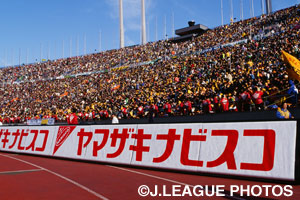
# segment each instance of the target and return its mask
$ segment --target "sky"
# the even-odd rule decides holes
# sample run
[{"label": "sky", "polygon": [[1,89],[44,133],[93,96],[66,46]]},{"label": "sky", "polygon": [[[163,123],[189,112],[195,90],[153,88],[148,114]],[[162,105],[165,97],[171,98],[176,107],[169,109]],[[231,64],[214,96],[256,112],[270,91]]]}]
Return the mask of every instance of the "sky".
[{"label": "sky", "polygon": [[[0,48],[0,67],[24,64],[38,62],[44,59],[56,59],[77,56],[102,51],[119,48],[119,0],[6,0],[0,3]],[[191,20],[195,20],[196,24],[200,23],[210,28],[220,26],[222,22],[221,15],[221,0],[145,0],[146,12],[147,41],[153,41],[164,39],[166,34],[170,37],[174,36],[174,30],[188,26],[187,22]],[[141,0],[123,0],[124,18],[125,46],[137,45],[141,43],[140,31],[141,23]],[[243,2],[243,20],[252,17],[250,6],[253,1],[254,11],[254,16],[258,16],[262,14],[261,0],[228,0],[223,0],[223,14],[224,24],[228,24],[230,21],[231,10],[230,1],[233,5],[233,15],[238,22],[241,18],[241,1]],[[295,5],[300,3],[300,0],[272,0],[272,9],[275,11]]]}]

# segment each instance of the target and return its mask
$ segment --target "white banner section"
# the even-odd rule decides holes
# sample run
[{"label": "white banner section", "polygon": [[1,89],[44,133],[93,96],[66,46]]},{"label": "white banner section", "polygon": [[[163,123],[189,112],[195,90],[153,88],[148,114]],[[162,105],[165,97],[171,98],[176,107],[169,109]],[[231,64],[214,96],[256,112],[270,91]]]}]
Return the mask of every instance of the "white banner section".
[{"label": "white banner section", "polygon": [[9,152],[26,153],[85,160],[141,166],[199,172],[225,174],[256,177],[263,177],[275,179],[295,180],[295,166],[297,125],[296,121],[277,121],[275,122],[252,122],[230,123],[207,123],[173,124],[127,125],[73,126],[48,126],[1,127],[0,136],[0,150]]}]

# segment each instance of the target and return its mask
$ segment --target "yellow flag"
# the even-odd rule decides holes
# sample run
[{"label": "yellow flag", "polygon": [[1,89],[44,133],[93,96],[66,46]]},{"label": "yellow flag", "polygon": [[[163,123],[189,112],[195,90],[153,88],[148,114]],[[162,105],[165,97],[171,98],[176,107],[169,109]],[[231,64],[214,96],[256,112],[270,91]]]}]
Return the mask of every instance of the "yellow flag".
[{"label": "yellow flag", "polygon": [[300,81],[300,61],[296,58],[283,50],[282,51],[282,56],[285,63],[288,64],[288,68],[287,69],[288,75],[290,79],[295,79],[299,81]]}]

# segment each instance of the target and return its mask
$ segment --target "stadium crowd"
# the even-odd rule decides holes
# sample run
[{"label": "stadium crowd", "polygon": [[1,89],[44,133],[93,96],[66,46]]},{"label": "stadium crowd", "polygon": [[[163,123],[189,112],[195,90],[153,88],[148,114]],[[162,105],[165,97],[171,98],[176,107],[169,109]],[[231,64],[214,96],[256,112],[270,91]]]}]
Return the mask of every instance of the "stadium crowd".
[{"label": "stadium crowd", "polygon": [[[274,104],[281,96],[296,96],[297,83],[289,82],[286,66],[281,59],[281,53],[282,49],[299,58],[299,7],[295,6],[268,15],[237,22],[210,30],[192,40],[180,43],[173,43],[167,40],[149,43],[145,45],[129,47],[82,56],[50,61],[17,67],[11,67],[0,69],[0,94],[1,120],[5,123],[22,123],[28,119],[49,118],[54,118],[58,121],[65,121],[74,108],[79,119],[85,121],[107,119],[114,115],[120,118],[141,118],[150,116],[196,115],[205,113],[229,112],[263,110],[269,105]],[[295,87],[295,91],[287,91],[291,86]],[[219,47],[233,42],[238,42],[232,45]],[[242,43],[236,41],[248,39]],[[292,103],[297,105],[297,100]]]}]

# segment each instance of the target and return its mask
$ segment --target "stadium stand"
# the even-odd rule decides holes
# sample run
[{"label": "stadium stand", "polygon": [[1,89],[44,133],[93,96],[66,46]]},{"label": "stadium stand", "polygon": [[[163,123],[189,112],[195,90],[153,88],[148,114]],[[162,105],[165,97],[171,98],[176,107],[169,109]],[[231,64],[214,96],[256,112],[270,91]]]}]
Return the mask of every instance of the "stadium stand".
[{"label": "stadium stand", "polygon": [[[224,112],[253,111],[276,108],[276,103],[291,99],[288,90],[291,86],[286,70],[286,66],[281,59],[281,50],[288,52],[296,57],[300,58],[299,43],[299,18],[300,14],[299,5],[275,12],[270,15],[253,18],[212,29],[191,40],[180,43],[172,43],[166,40],[149,43],[139,46],[135,46],[88,55],[56,60],[16,67],[0,68],[0,105],[2,110],[1,121],[6,124],[15,123],[24,123],[27,119],[54,118],[60,122],[65,122],[73,107],[77,110],[77,114],[82,121],[92,121],[108,119],[113,113],[121,119],[136,118],[145,118],[150,114],[156,117],[162,116],[194,115]],[[295,107],[298,102],[291,102]],[[295,82],[296,88],[299,82]]]}]

